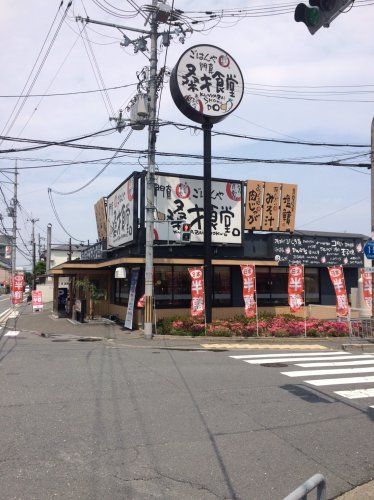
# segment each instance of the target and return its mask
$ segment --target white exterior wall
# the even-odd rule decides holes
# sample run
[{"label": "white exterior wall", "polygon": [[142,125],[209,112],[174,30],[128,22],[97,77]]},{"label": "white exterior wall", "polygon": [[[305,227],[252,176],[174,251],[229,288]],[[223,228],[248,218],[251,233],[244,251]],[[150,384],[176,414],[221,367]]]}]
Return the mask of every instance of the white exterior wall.
[{"label": "white exterior wall", "polygon": [[[51,268],[55,267],[67,261],[69,256],[68,251],[64,251],[53,249],[51,251]],[[72,260],[79,259],[81,256],[81,251],[73,251],[72,254]]]}]

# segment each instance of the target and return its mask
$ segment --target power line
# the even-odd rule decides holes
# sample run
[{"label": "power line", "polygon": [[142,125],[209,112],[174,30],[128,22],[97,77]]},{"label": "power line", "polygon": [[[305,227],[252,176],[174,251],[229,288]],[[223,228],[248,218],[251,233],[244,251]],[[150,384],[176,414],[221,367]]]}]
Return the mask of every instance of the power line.
[{"label": "power line", "polygon": [[6,95],[0,95],[0,98],[21,98],[25,97],[29,98],[46,97],[57,97],[75,95],[79,95],[99,93],[105,91],[109,91],[118,90],[138,85],[138,82],[129,84],[110,87],[107,87],[103,89],[94,89],[78,91],[61,92],[57,93],[43,94],[33,94],[25,95],[27,94],[21,95],[14,94]]}]

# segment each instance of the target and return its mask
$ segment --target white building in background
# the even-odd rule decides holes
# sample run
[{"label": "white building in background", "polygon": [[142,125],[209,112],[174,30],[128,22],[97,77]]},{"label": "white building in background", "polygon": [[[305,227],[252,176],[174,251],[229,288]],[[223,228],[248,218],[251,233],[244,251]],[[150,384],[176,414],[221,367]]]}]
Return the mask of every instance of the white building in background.
[{"label": "white building in background", "polygon": [[[51,251],[51,258],[50,267],[52,268],[57,266],[69,260],[69,254],[70,248],[68,244],[64,244],[60,245],[56,245],[52,246]],[[71,260],[76,260],[81,258],[81,252],[87,248],[87,245],[80,245],[72,244],[71,247],[72,254],[71,256]],[[45,259],[47,253],[43,252],[42,259]]]}]

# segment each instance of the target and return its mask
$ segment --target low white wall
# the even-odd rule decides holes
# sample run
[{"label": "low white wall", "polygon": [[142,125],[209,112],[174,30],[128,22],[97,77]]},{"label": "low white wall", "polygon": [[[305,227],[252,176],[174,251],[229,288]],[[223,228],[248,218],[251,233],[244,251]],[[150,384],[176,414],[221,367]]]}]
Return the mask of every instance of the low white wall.
[{"label": "low white wall", "polygon": [[48,283],[46,284],[39,284],[37,285],[37,289],[38,291],[42,291],[42,299],[43,303],[49,302],[53,300],[53,283]]}]

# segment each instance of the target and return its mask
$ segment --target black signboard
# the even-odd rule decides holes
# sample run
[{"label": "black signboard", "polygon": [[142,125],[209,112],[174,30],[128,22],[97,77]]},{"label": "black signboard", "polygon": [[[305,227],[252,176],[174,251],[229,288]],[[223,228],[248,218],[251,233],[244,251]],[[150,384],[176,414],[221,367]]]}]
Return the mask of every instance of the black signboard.
[{"label": "black signboard", "polygon": [[93,245],[92,245],[81,252],[81,260],[100,260],[104,258],[105,258],[104,250],[103,245],[103,241],[101,241],[97,243]]},{"label": "black signboard", "polygon": [[328,237],[295,236],[275,234],[273,236],[273,258],[280,263],[286,264],[297,263],[303,264],[309,266],[318,266],[323,267],[335,265],[342,265],[354,267],[363,267],[364,263],[364,257],[363,248],[366,240],[358,238]]}]

